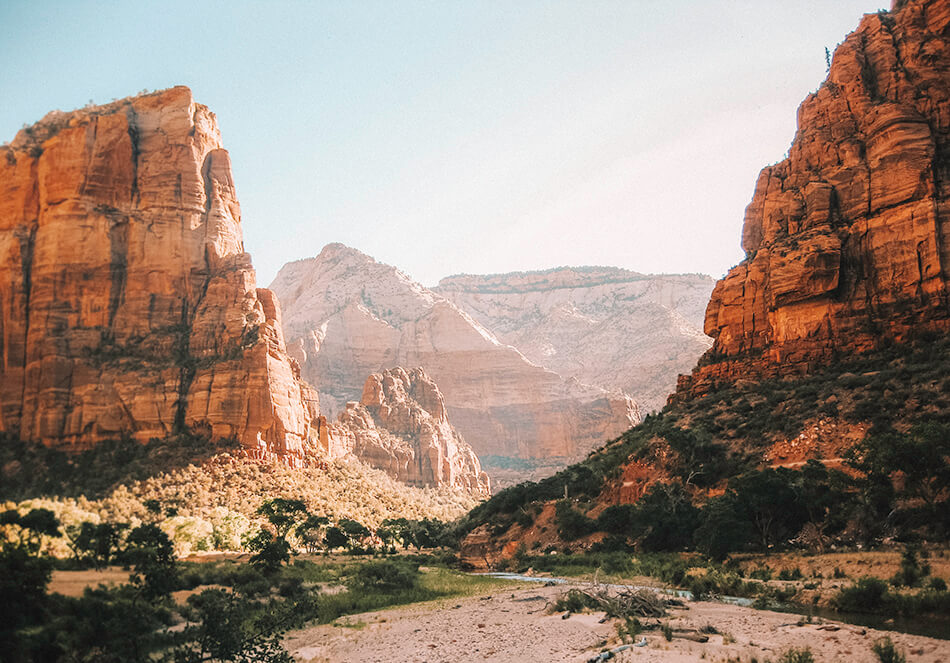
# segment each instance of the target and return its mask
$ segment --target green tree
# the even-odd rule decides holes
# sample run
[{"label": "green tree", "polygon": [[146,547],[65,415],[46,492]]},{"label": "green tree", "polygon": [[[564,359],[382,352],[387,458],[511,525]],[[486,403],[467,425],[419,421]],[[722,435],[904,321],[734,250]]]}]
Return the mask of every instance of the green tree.
[{"label": "green tree", "polygon": [[19,629],[37,624],[44,620],[48,605],[46,590],[52,574],[52,560],[41,553],[43,536],[53,536],[59,533],[59,523],[51,511],[44,509],[35,509],[21,516],[15,509],[0,513],[0,524],[18,527],[18,536],[4,537],[0,546],[0,650],[12,660],[17,660],[27,650],[27,643]]},{"label": "green tree", "polygon": [[753,537],[749,523],[741,514],[735,495],[728,493],[708,501],[701,510],[700,523],[694,534],[694,541],[697,549],[716,560],[723,560],[732,552],[743,549]]},{"label": "green tree", "polygon": [[167,534],[154,524],[146,524],[133,529],[127,538],[124,559],[135,566],[131,579],[131,584],[139,589],[147,599],[152,599],[167,596],[176,589],[179,581],[175,559],[173,544]]},{"label": "green tree", "polygon": [[332,550],[343,547],[348,547],[350,544],[350,540],[346,533],[339,527],[335,525],[327,528],[324,540],[327,549]]},{"label": "green tree", "polygon": [[296,534],[305,545],[308,552],[312,553],[320,550],[323,545],[326,529],[331,520],[326,516],[316,515],[309,515],[296,529]]},{"label": "green tree", "polygon": [[272,532],[262,529],[247,542],[247,549],[255,553],[250,559],[250,563],[256,567],[269,573],[275,572],[284,564],[290,561],[291,545],[283,538],[275,536]]},{"label": "green tree", "polygon": [[272,603],[264,609],[244,597],[217,589],[209,589],[188,598],[190,624],[181,635],[184,641],[174,652],[174,663],[198,663],[206,661],[232,661],[240,663],[292,663],[293,659],[281,645],[281,635],[294,620],[293,611],[286,606],[278,606]]},{"label": "green tree", "polygon": [[632,535],[637,538],[640,547],[646,551],[665,551],[682,550],[690,547],[693,540],[693,533],[699,522],[699,510],[692,505],[689,495],[680,483],[657,483],[636,503],[632,521]]},{"label": "green tree", "polygon": [[372,536],[372,532],[362,524],[355,520],[341,517],[336,526],[343,531],[347,538],[348,542],[346,545],[351,548],[363,547],[367,539]]},{"label": "green tree", "polygon": [[793,487],[794,472],[785,468],[769,469],[747,473],[729,480],[728,491],[734,498],[738,512],[751,526],[762,548],[767,550],[777,543],[791,537],[799,531],[806,520],[807,515]]},{"label": "green tree", "polygon": [[67,526],[66,531],[67,539],[76,559],[84,563],[90,563],[98,570],[108,565],[112,562],[115,555],[121,548],[124,534],[128,528],[128,524],[102,523],[98,524],[86,521],[79,525]]},{"label": "green tree", "polygon": [[309,514],[304,503],[300,500],[280,498],[264,501],[257,511],[258,514],[264,516],[273,527],[275,535],[279,538],[284,538],[297,526],[308,518]]},{"label": "green tree", "polygon": [[263,502],[256,512],[267,518],[271,530],[263,529],[248,542],[248,548],[256,553],[251,559],[252,564],[270,572],[276,571],[281,565],[289,561],[292,550],[287,538],[294,529],[306,522],[310,515],[302,501],[282,498],[276,498]]}]

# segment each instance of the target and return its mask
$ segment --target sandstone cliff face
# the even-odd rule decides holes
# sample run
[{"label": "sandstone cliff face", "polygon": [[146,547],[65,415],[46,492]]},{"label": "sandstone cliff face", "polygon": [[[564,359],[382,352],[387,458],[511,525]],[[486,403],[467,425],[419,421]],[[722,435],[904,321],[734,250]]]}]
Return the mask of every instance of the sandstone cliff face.
[{"label": "sandstone cliff face", "polygon": [[708,390],[713,384],[746,376],[804,373],[840,354],[865,352],[924,330],[946,331],[950,326],[948,279],[950,256],[950,3],[934,0],[897,1],[892,11],[865,16],[858,27],[836,50],[827,81],[798,108],[798,131],[786,160],[762,170],[746,215],[741,238],[747,258],[716,285],[706,313],[705,330],[716,342],[690,377],[681,378],[678,398]]},{"label": "sandstone cliff face", "polygon": [[578,381],[630,393],[643,410],[659,410],[675,387],[677,375],[692,368],[699,357],[713,342],[703,332],[703,314],[715,281],[703,275],[646,275],[611,267],[586,267],[484,276],[460,275],[443,279],[436,290],[505,342],[519,349],[531,362]]},{"label": "sandstone cliff face", "polygon": [[489,478],[482,470],[477,456],[449,422],[443,397],[437,386],[421,368],[409,370],[398,367],[368,376],[360,401],[347,403],[337,422],[328,425],[325,418],[320,419],[320,439],[329,457],[355,457],[405,483],[420,486],[450,486],[486,496],[490,493]]},{"label": "sandstone cliff face", "polygon": [[87,447],[107,438],[125,434],[144,441],[190,427],[205,427],[215,437],[234,437],[256,454],[279,454],[299,458],[316,431],[311,425],[317,414],[316,394],[299,380],[299,369],[284,351],[279,306],[272,292],[257,288],[249,255],[243,250],[240,216],[228,154],[223,148],[213,113],[193,100],[190,89],[178,88],[68,113],[53,112],[0,149],[0,428],[29,440],[73,448]]},{"label": "sandstone cliff face", "polygon": [[498,341],[491,333],[443,297],[422,287],[394,268],[341,245],[331,243],[316,258],[287,263],[271,285],[284,306],[284,324],[289,350],[301,364],[303,376],[318,388],[324,409],[341,411],[343,403],[359,398],[366,375],[395,366],[422,366],[444,393],[450,420],[478,453],[514,457],[579,456],[640,420],[636,405],[627,396],[566,379],[529,361],[517,350]]}]

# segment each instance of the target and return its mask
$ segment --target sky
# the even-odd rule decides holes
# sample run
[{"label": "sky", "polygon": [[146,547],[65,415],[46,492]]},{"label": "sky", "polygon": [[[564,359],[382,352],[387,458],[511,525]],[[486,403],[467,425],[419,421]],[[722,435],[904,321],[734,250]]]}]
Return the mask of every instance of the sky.
[{"label": "sky", "polygon": [[397,267],[428,286],[451,274],[521,271],[565,265],[612,265],[647,273],[706,273],[718,277],[743,258],[739,245],[742,220],[760,168],[783,159],[795,133],[797,106],[826,76],[825,47],[833,50],[867,13],[890,7],[890,0],[549,0],[228,2],[119,2],[0,0],[0,143],[53,109],[64,110],[182,84],[214,111],[232,162],[243,222],[245,249],[252,254],[260,285],[268,284],[284,262],[316,255],[328,242],[341,242]]}]

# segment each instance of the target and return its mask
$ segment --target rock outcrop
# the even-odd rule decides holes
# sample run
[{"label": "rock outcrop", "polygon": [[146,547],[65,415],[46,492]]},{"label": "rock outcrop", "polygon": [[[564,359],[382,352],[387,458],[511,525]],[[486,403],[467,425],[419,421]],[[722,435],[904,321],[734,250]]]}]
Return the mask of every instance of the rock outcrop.
[{"label": "rock outcrop", "polygon": [[835,52],[827,80],[799,106],[797,134],[786,159],[762,170],[746,213],[741,241],[747,257],[715,286],[706,314],[705,330],[716,342],[690,376],[682,377],[676,398],[685,398],[738,378],[807,373],[839,356],[871,351],[885,344],[903,342],[922,332],[946,332],[950,327],[948,292],[950,251],[950,4],[940,0],[895,1],[892,11],[866,15]]},{"label": "rock outcrop", "polygon": [[443,397],[437,386],[421,368],[407,370],[398,367],[368,376],[360,401],[347,403],[337,422],[329,423],[321,416],[319,429],[320,439],[326,453],[331,458],[354,457],[389,474],[394,478],[410,485],[423,486],[450,486],[486,496],[490,493],[489,478],[482,470],[477,456],[449,422]]},{"label": "rock outcrop", "polygon": [[0,429],[30,440],[77,450],[123,434],[143,441],[199,426],[215,437],[236,438],[255,455],[277,454],[300,460],[310,443],[316,444],[317,395],[299,379],[299,369],[284,350],[279,303],[270,291],[257,288],[250,257],[243,249],[240,212],[230,168],[213,113],[194,101],[190,89],[179,87],[69,113],[53,112],[0,148]]},{"label": "rock outcrop", "polygon": [[345,402],[359,399],[366,375],[395,366],[422,366],[444,393],[449,418],[477,453],[511,457],[578,457],[639,421],[637,407],[628,396],[564,378],[529,361],[519,351],[498,341],[493,334],[443,297],[419,285],[393,267],[379,263],[356,250],[331,243],[317,257],[286,264],[271,285],[284,307],[284,329],[290,353],[299,360],[303,376],[318,389],[323,409],[341,411]]},{"label": "rock outcrop", "polygon": [[703,314],[715,281],[704,275],[646,275],[613,267],[564,267],[543,271],[480,276],[460,275],[441,280],[436,290],[495,334],[500,341],[518,348],[529,360],[562,376],[630,394],[643,410],[659,410],[675,387],[677,375],[692,368],[699,357],[713,342],[702,333]]}]

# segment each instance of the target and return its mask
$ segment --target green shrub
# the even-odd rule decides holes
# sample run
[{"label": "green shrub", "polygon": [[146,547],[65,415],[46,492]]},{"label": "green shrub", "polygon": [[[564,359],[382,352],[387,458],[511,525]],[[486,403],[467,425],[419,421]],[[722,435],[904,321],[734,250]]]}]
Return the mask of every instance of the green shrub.
[{"label": "green shrub", "polygon": [[804,576],[800,569],[796,567],[797,568],[791,569],[785,569],[781,570],[778,576],[779,580],[788,581],[801,580]]},{"label": "green shrub", "polygon": [[888,610],[893,604],[893,598],[890,593],[886,582],[877,578],[869,577],[862,577],[849,587],[844,588],[831,600],[836,609],[846,612],[879,613]]},{"label": "green shrub", "polygon": [[596,531],[596,522],[574,509],[569,500],[559,500],[556,505],[555,524],[557,525],[560,536],[567,541],[571,541]]},{"label": "green shrub", "polygon": [[417,565],[398,560],[381,560],[366,563],[360,566],[354,575],[349,578],[346,584],[348,589],[352,592],[369,592],[392,593],[402,590],[415,589],[418,585],[420,574]]},{"label": "green shrub", "polygon": [[778,660],[778,663],[815,663],[815,660],[809,648],[800,648],[802,649],[794,648],[788,649],[782,653]]},{"label": "green shrub", "polygon": [[872,647],[872,651],[877,657],[880,663],[906,663],[906,656],[897,649],[890,637],[884,637],[875,641]]},{"label": "green shrub", "polygon": [[929,564],[920,562],[918,558],[920,550],[918,545],[912,544],[908,544],[903,551],[899,571],[891,578],[891,583],[896,586],[916,587],[920,585],[922,580],[930,573],[930,568]]},{"label": "green shrub", "polygon": [[576,589],[572,589],[558,597],[554,604],[555,610],[561,612],[567,611],[572,612],[580,612],[586,609],[597,609],[601,606],[597,601],[588,595],[581,591]]}]

